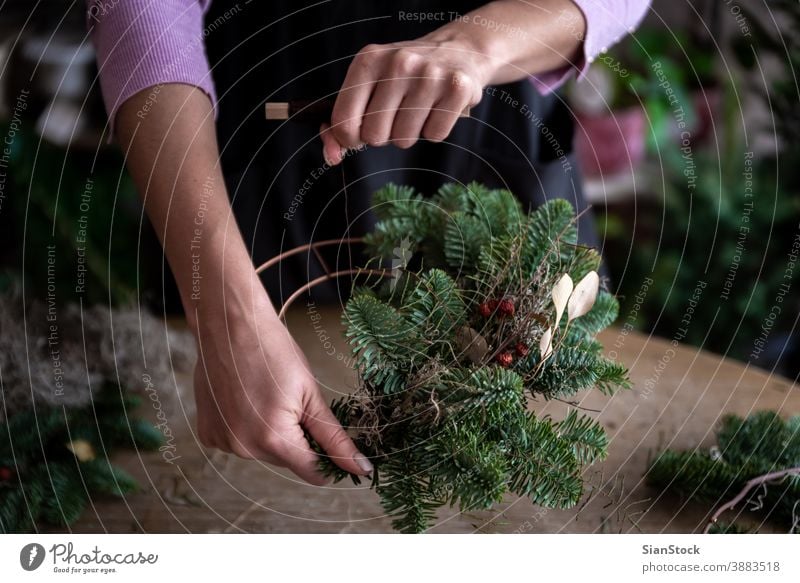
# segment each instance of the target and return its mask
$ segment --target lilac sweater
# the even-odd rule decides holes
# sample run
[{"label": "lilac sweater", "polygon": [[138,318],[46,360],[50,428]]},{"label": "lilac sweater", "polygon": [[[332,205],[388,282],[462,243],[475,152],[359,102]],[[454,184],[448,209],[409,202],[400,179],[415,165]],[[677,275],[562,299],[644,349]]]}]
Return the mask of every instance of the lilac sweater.
[{"label": "lilac sweater", "polygon": [[[164,83],[184,83],[198,87],[207,93],[215,105],[216,96],[203,44],[203,17],[212,0],[87,0],[87,21],[96,51],[103,97],[112,124],[118,108],[133,95],[147,88]],[[583,59],[577,66],[581,77],[594,58],[635,28],[649,6],[650,0],[573,0],[583,12],[587,23],[583,47]],[[542,93],[554,90],[570,75],[571,66],[548,72],[531,79]],[[572,23],[564,21],[566,28]]]}]

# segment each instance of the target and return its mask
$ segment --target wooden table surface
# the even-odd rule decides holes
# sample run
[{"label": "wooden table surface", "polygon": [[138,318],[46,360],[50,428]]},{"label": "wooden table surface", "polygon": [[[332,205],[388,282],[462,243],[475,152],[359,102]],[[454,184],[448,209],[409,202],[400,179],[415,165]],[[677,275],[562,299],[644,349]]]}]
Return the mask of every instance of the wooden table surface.
[{"label": "wooden table surface", "polygon": [[[444,509],[432,531],[444,533],[497,532],[501,533],[692,532],[702,530],[711,509],[658,493],[644,484],[643,476],[649,460],[661,449],[714,446],[714,430],[721,416],[728,413],[744,415],[763,409],[774,409],[784,415],[800,413],[800,389],[780,377],[686,346],[675,347],[670,341],[612,328],[600,337],[607,349],[630,368],[634,389],[607,398],[594,391],[579,395],[580,405],[595,411],[611,437],[608,459],[587,469],[584,501],[579,508],[563,511],[537,508],[526,499],[511,497],[493,510],[465,515],[454,509]],[[302,484],[286,471],[202,449],[195,441],[191,427],[194,407],[189,377],[181,376],[174,399],[162,398],[170,427],[176,438],[176,461],[167,464],[160,453],[120,453],[114,460],[141,480],[143,490],[123,500],[97,499],[71,531],[76,532],[153,532],[370,533],[391,532],[390,520],[384,516],[375,493],[365,486],[355,487],[349,482],[322,488]],[[338,309],[317,309],[323,318],[313,324],[304,306],[289,313],[288,323],[329,397],[353,385],[353,374],[343,362],[349,351],[341,339]],[[563,404],[543,401],[535,407],[543,414],[563,415]]]}]

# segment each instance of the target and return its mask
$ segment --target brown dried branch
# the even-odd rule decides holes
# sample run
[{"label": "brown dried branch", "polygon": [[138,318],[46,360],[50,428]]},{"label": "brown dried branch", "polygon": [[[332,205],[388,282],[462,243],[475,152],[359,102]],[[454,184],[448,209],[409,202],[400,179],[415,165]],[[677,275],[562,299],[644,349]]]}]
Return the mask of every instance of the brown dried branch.
[{"label": "brown dried branch", "polygon": [[759,476],[748,481],[740,493],[728,502],[719,507],[714,513],[704,530],[704,534],[708,534],[713,525],[717,523],[720,517],[727,511],[734,508],[738,504],[747,496],[752,489],[760,485],[765,485],[770,482],[778,480],[782,480],[790,476],[800,476],[800,467],[797,467],[773,472]]}]

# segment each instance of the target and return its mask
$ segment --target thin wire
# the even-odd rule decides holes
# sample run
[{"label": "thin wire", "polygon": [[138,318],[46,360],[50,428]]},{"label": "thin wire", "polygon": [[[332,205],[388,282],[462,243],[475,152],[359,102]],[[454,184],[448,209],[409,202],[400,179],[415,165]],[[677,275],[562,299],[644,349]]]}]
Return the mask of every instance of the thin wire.
[{"label": "thin wire", "polygon": [[[347,187],[347,181],[345,175],[344,167],[346,160],[344,156],[340,163],[340,167],[342,179],[343,187],[345,210],[345,218],[346,224],[345,239],[349,238],[350,232],[349,207],[349,201]],[[348,269],[354,270],[352,256],[352,245],[347,245],[348,253]]]}]

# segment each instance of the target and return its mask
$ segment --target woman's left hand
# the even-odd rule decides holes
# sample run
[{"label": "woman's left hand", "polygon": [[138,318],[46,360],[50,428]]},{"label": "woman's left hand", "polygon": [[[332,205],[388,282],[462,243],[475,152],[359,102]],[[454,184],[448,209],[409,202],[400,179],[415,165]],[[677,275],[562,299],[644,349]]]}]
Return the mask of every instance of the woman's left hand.
[{"label": "woman's left hand", "polygon": [[480,101],[483,88],[491,78],[491,61],[466,42],[455,40],[440,40],[424,37],[418,40],[381,45],[375,44],[364,47],[352,61],[334,107],[330,125],[324,124],[321,129],[325,160],[330,164],[339,164],[346,149],[359,148],[364,144],[378,146],[391,143],[401,148],[409,148],[421,138],[436,142],[445,140],[459,117]]},{"label": "woman's left hand", "polygon": [[331,123],[322,125],[323,154],[328,163],[338,165],[347,149],[358,148],[365,144],[377,146],[391,143],[402,148],[409,148],[421,138],[431,141],[442,141],[448,136],[459,117],[480,101],[485,86],[512,82],[529,76],[573,66],[581,60],[586,24],[583,13],[573,0],[494,0],[414,41],[368,45],[357,54],[351,64],[333,109]]}]

